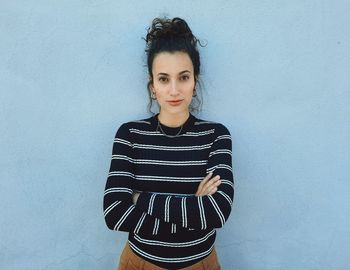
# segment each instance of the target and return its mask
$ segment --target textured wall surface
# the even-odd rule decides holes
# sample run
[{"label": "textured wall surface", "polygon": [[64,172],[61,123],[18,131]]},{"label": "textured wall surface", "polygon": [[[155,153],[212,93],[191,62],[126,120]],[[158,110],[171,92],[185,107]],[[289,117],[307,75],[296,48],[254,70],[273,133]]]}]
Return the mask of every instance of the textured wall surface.
[{"label": "textured wall surface", "polygon": [[349,2],[324,0],[297,1],[115,1],[89,0],[35,1],[0,1],[0,205],[0,270],[116,269],[119,255],[126,239],[126,233],[109,231],[104,223],[102,207],[103,190],[107,176],[115,131],[122,122],[147,117],[146,74],[143,37],[152,19],[160,15],[185,17],[197,37],[208,43],[201,49],[204,108],[199,117],[224,123],[230,130],[233,137],[234,168],[236,191],[233,211],[229,221],[218,233],[217,250],[224,270],[304,270],[349,269],[350,231],[350,35]]}]

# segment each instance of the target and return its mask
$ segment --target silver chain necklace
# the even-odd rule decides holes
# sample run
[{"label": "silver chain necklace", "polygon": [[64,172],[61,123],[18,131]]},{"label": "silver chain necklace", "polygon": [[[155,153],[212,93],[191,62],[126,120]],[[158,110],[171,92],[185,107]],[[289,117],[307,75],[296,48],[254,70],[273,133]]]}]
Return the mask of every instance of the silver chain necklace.
[{"label": "silver chain necklace", "polygon": [[177,134],[173,135],[170,135],[166,134],[162,128],[160,123],[158,119],[157,129],[156,130],[157,132],[159,128],[161,132],[164,136],[171,138],[179,137],[179,135],[181,132],[183,128],[183,125],[181,125],[181,127],[179,131],[178,130]]}]

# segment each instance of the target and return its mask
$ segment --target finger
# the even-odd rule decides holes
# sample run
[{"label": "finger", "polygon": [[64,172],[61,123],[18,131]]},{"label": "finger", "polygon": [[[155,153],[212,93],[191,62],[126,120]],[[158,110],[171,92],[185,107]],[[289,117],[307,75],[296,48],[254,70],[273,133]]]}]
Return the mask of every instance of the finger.
[{"label": "finger", "polygon": [[217,187],[213,187],[215,188],[212,188],[208,195],[212,195],[217,191]]},{"label": "finger", "polygon": [[205,191],[206,195],[215,193],[218,189],[218,187],[221,183],[221,181],[219,180],[216,181],[211,184],[211,185],[206,187]]},{"label": "finger", "polygon": [[206,175],[204,179],[200,182],[198,189],[202,189],[205,184],[209,181],[212,176],[213,173],[211,171],[210,173]]},{"label": "finger", "polygon": [[[213,173],[213,170],[206,175],[200,183],[198,187],[195,195],[198,196],[203,196],[208,194],[208,181],[212,180],[215,177],[212,177]],[[217,177],[216,176],[214,180],[217,181]]]},{"label": "finger", "polygon": [[213,186],[206,188],[208,189],[203,189],[202,191],[197,193],[196,195],[198,196],[202,196],[211,195],[215,193],[218,189],[218,185],[221,184],[217,182],[216,185],[217,186]]},{"label": "finger", "polygon": [[211,188],[219,185],[221,183],[217,183],[220,181],[220,176],[218,175],[212,178],[208,181],[207,182],[204,186],[203,189],[207,189],[205,190],[211,189]]}]

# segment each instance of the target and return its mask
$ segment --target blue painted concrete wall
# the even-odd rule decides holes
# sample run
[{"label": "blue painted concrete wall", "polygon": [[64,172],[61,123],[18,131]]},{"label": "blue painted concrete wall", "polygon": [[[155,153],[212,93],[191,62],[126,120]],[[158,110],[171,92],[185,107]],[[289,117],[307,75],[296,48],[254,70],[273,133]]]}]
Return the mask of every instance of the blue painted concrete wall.
[{"label": "blue painted concrete wall", "polygon": [[0,1],[0,180],[0,270],[116,269],[120,252],[126,240],[126,233],[109,231],[104,223],[102,209],[103,191],[108,172],[114,134],[122,122],[147,116],[146,74],[143,37],[152,19],[160,15],[185,17],[197,37],[208,42],[201,50],[203,65],[204,109],[200,117],[225,123],[231,131],[233,138],[236,195],[230,220],[218,235],[217,249],[223,269],[248,270],[297,270],[349,269],[350,233],[350,36],[349,1],[294,1],[99,1],[95,0],[61,1],[15,1]]}]

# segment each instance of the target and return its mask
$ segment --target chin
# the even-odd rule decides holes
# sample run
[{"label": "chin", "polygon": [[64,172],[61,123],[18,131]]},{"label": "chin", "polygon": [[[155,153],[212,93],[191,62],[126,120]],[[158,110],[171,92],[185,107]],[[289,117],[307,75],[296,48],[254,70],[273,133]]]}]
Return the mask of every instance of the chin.
[{"label": "chin", "polygon": [[189,111],[189,108],[167,108],[167,111],[170,113],[176,114],[185,113]]}]

